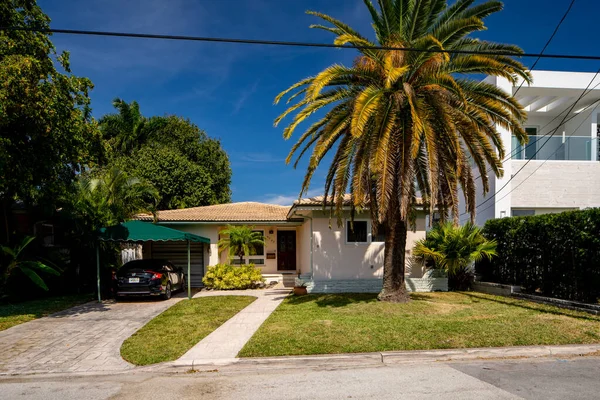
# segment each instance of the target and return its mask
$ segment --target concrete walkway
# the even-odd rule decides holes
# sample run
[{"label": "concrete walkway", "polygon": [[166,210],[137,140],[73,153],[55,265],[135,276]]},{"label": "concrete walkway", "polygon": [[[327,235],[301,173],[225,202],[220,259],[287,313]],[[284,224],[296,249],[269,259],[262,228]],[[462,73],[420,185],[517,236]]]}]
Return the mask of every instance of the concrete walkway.
[{"label": "concrete walkway", "polygon": [[285,298],[290,293],[290,289],[267,289],[265,290],[223,291],[202,291],[193,297],[195,298],[209,296],[224,296],[237,295],[258,297],[255,301],[211,333],[182,356],[177,362],[200,364],[213,363],[227,363],[235,360],[239,352],[263,323]]},{"label": "concrete walkway", "polygon": [[184,298],[185,294],[179,294],[168,301],[152,300],[129,300],[121,302],[110,301],[101,303],[92,302],[78,306],[35,320],[21,324],[0,332],[0,375],[11,374],[118,371],[130,370],[135,367],[123,360],[120,355],[121,343],[154,317]]}]

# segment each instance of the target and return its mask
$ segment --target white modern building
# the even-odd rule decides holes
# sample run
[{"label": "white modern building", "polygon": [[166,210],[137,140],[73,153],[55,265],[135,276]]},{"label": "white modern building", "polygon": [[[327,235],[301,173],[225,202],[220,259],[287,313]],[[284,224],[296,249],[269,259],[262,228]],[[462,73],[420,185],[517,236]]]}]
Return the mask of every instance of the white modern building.
[{"label": "white modern building", "polygon": [[[477,224],[482,225],[487,219],[514,216],[535,215],[600,206],[600,163],[598,147],[598,119],[600,112],[600,74],[556,71],[532,71],[533,81],[532,85],[518,83],[514,85],[504,78],[489,77],[485,80],[516,96],[528,113],[528,119],[524,125],[529,135],[529,144],[521,146],[507,130],[499,128],[506,151],[503,177],[497,178],[488,170],[490,177],[490,191],[484,198],[480,184],[477,191]],[[461,222],[469,221],[469,216],[461,205]]]}]

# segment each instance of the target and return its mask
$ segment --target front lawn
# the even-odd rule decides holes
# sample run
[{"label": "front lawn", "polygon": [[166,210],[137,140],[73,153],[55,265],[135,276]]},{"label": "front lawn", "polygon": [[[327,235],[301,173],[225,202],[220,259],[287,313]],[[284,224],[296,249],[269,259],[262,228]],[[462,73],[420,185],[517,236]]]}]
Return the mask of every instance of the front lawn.
[{"label": "front lawn", "polygon": [[121,356],[126,360],[137,365],[145,365],[168,361],[176,360],[201,340],[255,300],[255,297],[247,296],[212,296],[208,297],[195,298],[191,300],[182,300],[153,319],[124,342],[121,348]]},{"label": "front lawn", "polygon": [[93,300],[93,294],[86,294],[84,295],[70,295],[51,297],[34,300],[19,302],[13,302],[6,300],[0,302],[0,331],[7,329],[13,326],[46,316],[53,313]]},{"label": "front lawn", "polygon": [[448,293],[419,293],[411,295],[412,301],[407,304],[394,304],[378,302],[375,295],[367,294],[313,295],[287,298],[260,328],[238,355],[245,357],[319,354],[406,350],[533,345],[547,345],[600,343],[600,317],[525,301],[471,292],[452,292]]}]

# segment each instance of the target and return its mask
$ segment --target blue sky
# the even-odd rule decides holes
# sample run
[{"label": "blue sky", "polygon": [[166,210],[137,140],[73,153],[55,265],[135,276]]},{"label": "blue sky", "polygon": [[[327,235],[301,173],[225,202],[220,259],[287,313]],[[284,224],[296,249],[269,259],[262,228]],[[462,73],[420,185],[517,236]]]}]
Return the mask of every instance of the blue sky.
[{"label": "blue sky", "polygon": [[[335,63],[350,64],[354,56],[353,50],[294,48],[82,36],[56,34],[53,40],[58,49],[70,51],[73,73],[90,78],[96,86],[91,95],[94,114],[97,118],[112,111],[111,100],[117,96],[128,101],[137,100],[145,116],[174,114],[189,118],[212,137],[218,138],[230,156],[233,172],[233,201],[258,201],[288,204],[297,198],[306,163],[301,163],[297,171],[283,162],[293,142],[282,140],[282,126],[274,129],[273,121],[285,107],[272,105],[275,95],[290,85]],[[39,4],[51,18],[53,28],[97,30],[298,41],[331,42],[334,38],[327,32],[307,28],[319,20],[304,13],[307,9],[330,14],[371,37],[368,13],[361,0],[39,0]],[[487,19],[488,30],[477,35],[482,39],[517,44],[530,53],[540,51],[569,4],[569,0],[505,0],[505,9]],[[595,32],[600,5],[597,0],[577,0],[573,9],[546,53],[595,54],[598,48]],[[600,67],[599,62],[543,59],[535,68],[594,72]],[[309,195],[321,194],[326,168],[325,164],[315,175]],[[524,59],[529,67],[535,59]]]}]

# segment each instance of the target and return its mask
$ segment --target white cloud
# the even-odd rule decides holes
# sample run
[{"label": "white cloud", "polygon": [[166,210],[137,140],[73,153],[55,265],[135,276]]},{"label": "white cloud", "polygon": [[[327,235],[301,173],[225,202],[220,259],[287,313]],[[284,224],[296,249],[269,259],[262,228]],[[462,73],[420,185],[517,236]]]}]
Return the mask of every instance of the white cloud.
[{"label": "white cloud", "polygon": [[281,163],[285,161],[286,158],[276,157],[269,153],[244,153],[240,158],[241,160],[249,162],[262,163]]},{"label": "white cloud", "polygon": [[[269,204],[274,204],[290,206],[294,201],[298,200],[298,193],[294,194],[268,194],[260,201]],[[323,189],[310,189],[303,197],[305,198],[317,196],[323,194]]]}]

